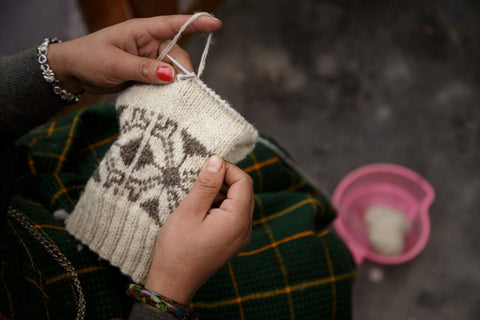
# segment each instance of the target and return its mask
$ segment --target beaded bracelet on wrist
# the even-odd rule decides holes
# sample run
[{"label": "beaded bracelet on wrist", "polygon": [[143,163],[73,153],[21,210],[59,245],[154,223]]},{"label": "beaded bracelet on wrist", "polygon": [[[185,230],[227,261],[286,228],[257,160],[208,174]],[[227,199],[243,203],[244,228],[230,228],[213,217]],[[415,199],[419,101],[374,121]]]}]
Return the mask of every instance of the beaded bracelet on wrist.
[{"label": "beaded bracelet on wrist", "polygon": [[155,292],[149,290],[139,285],[135,284],[129,284],[127,291],[127,295],[141,303],[151,306],[157,309],[171,314],[175,316],[179,319],[186,320],[197,320],[199,315],[194,310],[190,308],[165,297]]},{"label": "beaded bracelet on wrist", "polygon": [[45,81],[52,84],[54,93],[60,96],[60,98],[66,101],[75,103],[79,101],[81,94],[76,95],[67,91],[63,89],[59,86],[59,81],[55,78],[55,74],[48,64],[47,61],[48,48],[51,43],[60,43],[61,41],[56,38],[46,38],[40,45],[37,50],[37,55],[41,70]]}]

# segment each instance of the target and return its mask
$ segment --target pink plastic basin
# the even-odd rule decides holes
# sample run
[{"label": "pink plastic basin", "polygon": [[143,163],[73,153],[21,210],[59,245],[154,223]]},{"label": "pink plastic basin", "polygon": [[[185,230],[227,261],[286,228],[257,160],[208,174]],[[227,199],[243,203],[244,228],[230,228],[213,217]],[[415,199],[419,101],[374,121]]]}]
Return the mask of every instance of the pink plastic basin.
[{"label": "pink plastic basin", "polygon": [[[419,254],[427,243],[430,233],[429,208],[435,197],[434,189],[424,178],[417,173],[400,165],[384,163],[375,163],[358,168],[342,179],[336,188],[333,195],[333,202],[338,211],[338,216],[334,223],[335,230],[351,250],[358,266],[366,259],[381,264],[399,264],[410,260]],[[371,249],[363,216],[371,206],[384,205],[404,212],[411,223],[412,227],[405,240],[405,249],[401,254],[393,256],[380,255]]]}]

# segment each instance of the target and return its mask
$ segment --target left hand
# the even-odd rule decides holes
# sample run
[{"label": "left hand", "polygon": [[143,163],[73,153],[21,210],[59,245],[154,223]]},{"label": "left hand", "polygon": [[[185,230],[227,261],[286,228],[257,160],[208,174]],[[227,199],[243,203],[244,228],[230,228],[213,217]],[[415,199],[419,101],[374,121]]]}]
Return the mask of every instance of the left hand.
[{"label": "left hand", "polygon": [[[176,72],[170,64],[156,59],[161,50],[162,43],[173,38],[180,28],[191,17],[187,15],[174,15],[130,20],[116,25],[111,26],[77,39],[65,42],[50,45],[48,56],[49,65],[55,73],[61,87],[73,93],[78,93],[84,90],[91,93],[98,94],[116,92],[125,87],[129,81],[137,81],[155,84],[164,84],[170,82]],[[185,33],[200,32],[213,32],[221,27],[221,23],[218,19],[204,16],[194,21],[185,31]],[[191,68],[191,63],[188,54],[176,45],[169,54],[186,67]]]},{"label": "left hand", "polygon": [[[227,262],[238,254],[250,241],[252,234],[252,221],[254,209],[253,181],[248,174],[233,164],[214,156],[209,159],[206,166],[200,173],[190,192],[175,211],[169,216],[158,234],[154,258],[144,287],[187,306],[199,287]],[[217,206],[213,205],[223,185],[227,186],[226,198]]]}]

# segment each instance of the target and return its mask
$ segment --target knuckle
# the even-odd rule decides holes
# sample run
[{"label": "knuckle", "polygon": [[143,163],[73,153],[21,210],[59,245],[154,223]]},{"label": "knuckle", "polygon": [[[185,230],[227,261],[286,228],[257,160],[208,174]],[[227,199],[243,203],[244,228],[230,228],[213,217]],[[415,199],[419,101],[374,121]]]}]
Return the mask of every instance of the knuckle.
[{"label": "knuckle", "polygon": [[196,187],[201,190],[205,192],[211,193],[212,192],[217,192],[217,180],[215,176],[206,174],[203,174],[198,177],[195,183]]},{"label": "knuckle", "polygon": [[102,63],[105,70],[116,70],[117,66],[115,61],[112,59],[102,59],[105,61]]},{"label": "knuckle", "polygon": [[176,51],[176,53],[175,53],[179,58],[186,59],[190,59],[190,56],[187,51],[180,47],[181,46],[176,45],[175,47]]},{"label": "knuckle", "polygon": [[153,68],[150,61],[146,60],[142,60],[138,65],[138,72],[141,76],[141,77],[145,79],[149,78],[150,72]]}]

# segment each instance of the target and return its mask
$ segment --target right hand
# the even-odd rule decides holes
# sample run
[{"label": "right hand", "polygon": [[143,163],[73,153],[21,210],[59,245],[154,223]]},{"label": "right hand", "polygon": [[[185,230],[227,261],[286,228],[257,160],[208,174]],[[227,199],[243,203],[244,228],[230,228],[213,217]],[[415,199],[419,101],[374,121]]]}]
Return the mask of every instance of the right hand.
[{"label": "right hand", "polygon": [[[155,255],[144,287],[187,306],[200,286],[250,242],[252,229],[252,220],[254,208],[253,183],[251,178],[238,167],[214,155],[207,162],[190,192],[181,204],[170,216],[160,230],[157,240]],[[226,197],[217,208],[211,207],[217,197],[223,184],[228,187]]]}]

